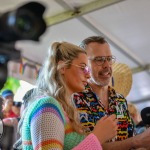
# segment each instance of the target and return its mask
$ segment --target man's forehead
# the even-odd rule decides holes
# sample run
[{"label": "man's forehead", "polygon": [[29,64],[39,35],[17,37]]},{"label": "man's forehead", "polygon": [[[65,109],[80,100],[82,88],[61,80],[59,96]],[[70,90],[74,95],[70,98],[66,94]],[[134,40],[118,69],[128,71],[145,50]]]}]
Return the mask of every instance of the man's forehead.
[{"label": "man's forehead", "polygon": [[87,50],[95,49],[96,47],[96,49],[99,48],[109,48],[110,50],[110,48],[108,43],[100,43],[96,42],[93,42],[89,43],[86,47]]},{"label": "man's forehead", "polygon": [[89,56],[111,56],[112,55],[109,45],[106,43],[102,44],[98,43],[90,43],[87,47],[86,49],[88,57]]}]

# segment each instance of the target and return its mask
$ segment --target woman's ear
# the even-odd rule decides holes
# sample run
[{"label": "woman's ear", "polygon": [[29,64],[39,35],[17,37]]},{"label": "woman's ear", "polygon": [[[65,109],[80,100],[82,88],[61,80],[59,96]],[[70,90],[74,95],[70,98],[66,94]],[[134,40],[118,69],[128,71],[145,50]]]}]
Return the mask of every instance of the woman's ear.
[{"label": "woman's ear", "polygon": [[57,70],[61,73],[59,74],[64,74],[65,72],[65,62],[63,61],[59,61],[58,63]]}]

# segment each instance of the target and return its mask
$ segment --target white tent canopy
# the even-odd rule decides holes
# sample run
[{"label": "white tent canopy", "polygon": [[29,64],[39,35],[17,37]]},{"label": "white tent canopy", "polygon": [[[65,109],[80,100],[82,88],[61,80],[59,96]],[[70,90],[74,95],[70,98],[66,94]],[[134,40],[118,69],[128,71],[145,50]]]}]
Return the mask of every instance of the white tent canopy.
[{"label": "white tent canopy", "polygon": [[[22,56],[27,58],[37,63],[42,64],[47,53],[48,48],[51,43],[55,41],[67,41],[79,45],[81,41],[85,38],[89,36],[96,35],[104,35],[107,39],[111,46],[112,52],[117,58],[117,62],[124,63],[130,66],[132,70],[133,74],[133,83],[131,91],[127,97],[127,100],[136,103],[139,109],[142,109],[143,107],[150,106],[150,52],[149,48],[150,38],[150,29],[149,31],[150,23],[149,17],[150,9],[150,0],[37,0],[43,4],[47,7],[46,11],[44,15],[48,27],[45,33],[41,37],[40,42],[26,41],[18,41],[16,44],[16,48],[22,50]],[[29,2],[29,0],[11,0],[13,1],[8,0],[2,1],[0,1],[1,7],[1,13],[5,12],[11,9],[14,9],[25,2]],[[23,78],[30,82],[35,82],[31,78],[26,75],[21,76],[15,73],[9,73],[19,78]]]}]

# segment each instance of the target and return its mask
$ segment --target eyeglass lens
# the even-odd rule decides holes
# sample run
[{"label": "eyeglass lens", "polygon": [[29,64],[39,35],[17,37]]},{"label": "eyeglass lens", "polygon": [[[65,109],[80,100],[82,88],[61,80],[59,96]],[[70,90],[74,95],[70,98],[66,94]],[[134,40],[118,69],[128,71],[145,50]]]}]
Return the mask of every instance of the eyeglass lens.
[{"label": "eyeglass lens", "polygon": [[115,57],[113,56],[109,56],[107,57],[103,56],[101,57],[97,57],[94,59],[98,65],[101,65],[105,63],[106,61],[106,59],[109,64],[113,64],[115,61]]},{"label": "eyeglass lens", "polygon": [[83,66],[72,64],[71,65],[81,68],[85,74],[90,73],[90,70],[88,66]]},{"label": "eyeglass lens", "polygon": [[85,66],[84,68],[84,72],[85,74],[90,73],[90,70],[88,66]]}]

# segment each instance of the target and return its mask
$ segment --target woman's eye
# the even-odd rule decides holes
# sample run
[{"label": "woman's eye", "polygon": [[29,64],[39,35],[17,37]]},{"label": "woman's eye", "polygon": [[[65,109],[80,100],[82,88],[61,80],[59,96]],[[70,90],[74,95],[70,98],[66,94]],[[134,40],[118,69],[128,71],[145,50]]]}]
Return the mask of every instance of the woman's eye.
[{"label": "woman's eye", "polygon": [[81,69],[84,70],[86,68],[82,66],[81,65]]}]

